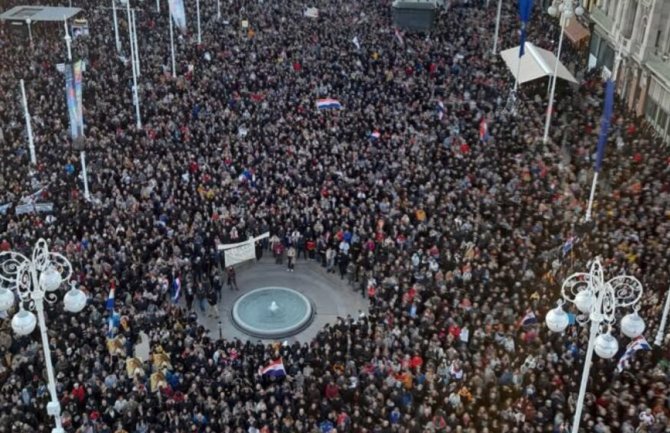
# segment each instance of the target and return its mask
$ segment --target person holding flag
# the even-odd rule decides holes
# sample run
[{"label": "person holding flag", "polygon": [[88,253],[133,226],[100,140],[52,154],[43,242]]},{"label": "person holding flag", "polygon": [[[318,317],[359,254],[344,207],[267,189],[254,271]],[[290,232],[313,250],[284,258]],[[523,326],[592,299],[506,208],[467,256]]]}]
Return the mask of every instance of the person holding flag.
[{"label": "person holding flag", "polygon": [[479,125],[479,133],[480,141],[483,143],[487,143],[490,137],[489,134],[488,129],[488,125],[486,121],[486,116],[482,115]]}]

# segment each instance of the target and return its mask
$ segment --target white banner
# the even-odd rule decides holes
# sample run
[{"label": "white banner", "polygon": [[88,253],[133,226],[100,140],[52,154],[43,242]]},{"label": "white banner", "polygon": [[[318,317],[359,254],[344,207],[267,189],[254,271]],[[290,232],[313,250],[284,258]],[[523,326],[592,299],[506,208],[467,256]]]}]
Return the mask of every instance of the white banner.
[{"label": "white banner", "polygon": [[30,203],[28,204],[24,204],[16,206],[15,211],[17,216],[24,214],[32,213],[45,212],[53,212],[53,203]]},{"label": "white banner", "polygon": [[305,10],[304,15],[305,17],[314,18],[318,18],[319,16],[319,9],[314,7],[310,7]]},{"label": "white banner", "polygon": [[182,30],[186,30],[186,21],[184,5],[183,0],[169,0],[169,8],[171,16],[174,21],[175,25]]},{"label": "white banner", "polygon": [[255,251],[255,242],[262,239],[269,237],[269,232],[264,233],[264,234],[240,243],[232,244],[219,245],[218,250],[224,250],[225,266],[233,266],[239,263],[249,260],[253,260],[256,258]]}]

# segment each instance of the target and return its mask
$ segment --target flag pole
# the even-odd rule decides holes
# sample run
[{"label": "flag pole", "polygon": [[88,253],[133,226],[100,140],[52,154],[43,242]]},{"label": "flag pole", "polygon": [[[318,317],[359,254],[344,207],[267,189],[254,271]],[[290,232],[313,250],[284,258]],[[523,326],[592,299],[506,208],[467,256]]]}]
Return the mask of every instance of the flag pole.
[{"label": "flag pole", "polygon": [[28,29],[29,35],[29,39],[31,47],[33,46],[33,39],[31,27],[31,19],[29,18],[27,19],[26,20],[26,24]]},{"label": "flag pole", "polygon": [[[519,49],[519,53],[518,60],[517,69],[515,77],[515,81],[514,85],[513,92],[516,93],[519,83],[519,78],[521,62],[522,56],[525,51],[525,37],[523,37],[523,33],[522,34],[521,43]],[[522,27],[521,31],[525,32],[526,23],[522,21],[521,25]]]},{"label": "flag pole", "polygon": [[217,0],[217,19],[219,20],[221,19],[221,15],[220,0]]},{"label": "flag pole", "polygon": [[65,40],[67,48],[68,59],[71,63],[72,60],[71,45],[71,37],[70,37],[67,23],[67,19],[64,17],[65,36]]},{"label": "flag pole", "polygon": [[594,171],[594,175],[591,188],[590,195],[587,208],[585,219],[585,223],[591,221],[592,209],[596,188],[599,171]]},{"label": "flag pole", "polygon": [[85,153],[83,150],[80,154],[81,160],[82,171],[84,187],[84,197],[86,201],[90,201],[90,195],[88,185],[87,175],[87,171],[85,157]]},{"label": "flag pole", "polygon": [[[586,214],[585,218],[585,222],[589,222],[591,218],[592,209],[598,177],[600,169],[600,162],[602,157],[601,152],[601,140],[605,140],[602,144],[602,152],[604,152],[604,144],[607,138],[606,134],[609,127],[609,118],[612,115],[610,107],[609,112],[607,106],[609,96],[608,96],[610,84],[608,83],[605,93],[605,108],[602,121],[600,135],[605,134],[604,138],[599,136],[598,152],[596,166],[596,170],[595,170]],[[608,81],[612,83],[611,85],[615,86],[617,76],[618,66],[616,63],[613,73]],[[616,57],[620,62],[622,44],[620,44],[616,56]]]},{"label": "flag pole", "polygon": [[172,71],[172,77],[176,79],[176,65],[175,56],[174,39],[173,22],[173,18],[171,12],[170,15],[169,19],[170,23],[170,27],[169,25],[170,33],[170,41],[171,51]]},{"label": "flag pole", "polygon": [[142,125],[141,121],[139,103],[139,96],[137,80],[137,73],[135,68],[134,55],[134,50],[133,35],[131,14],[130,7],[130,0],[127,0],[126,4],[127,8],[127,16],[129,32],[130,47],[131,53],[131,61],[133,80],[133,101],[135,106],[136,116],[136,124],[138,129],[141,129]]},{"label": "flag pole", "polygon": [[197,23],[197,29],[198,33],[197,38],[198,44],[202,44],[201,35],[201,28],[200,9],[200,0],[196,0]]},{"label": "flag pole", "polygon": [[655,337],[654,344],[659,347],[662,345],[664,337],[664,333],[668,317],[670,310],[670,287],[666,293],[666,298],[660,324],[657,333]]},{"label": "flag pole", "polygon": [[141,74],[140,71],[140,67],[139,50],[137,37],[136,24],[136,17],[135,10],[132,10],[132,16],[133,38],[134,47],[135,61],[135,65],[136,71],[138,78]]},{"label": "flag pole", "polygon": [[502,4],[502,0],[499,0],[498,3],[497,10],[497,14],[495,26],[494,40],[493,47],[493,55],[497,55],[497,46],[499,31],[501,15]]},{"label": "flag pole", "polygon": [[157,13],[160,13],[160,0],[156,0],[156,5]]},{"label": "flag pole", "polygon": [[26,93],[25,94],[24,80],[20,79],[20,85],[22,94],[22,98],[27,131],[29,148],[31,164],[36,166],[36,158],[34,142],[32,129],[31,124],[30,115],[28,109]]},{"label": "flag pole", "polygon": [[560,34],[558,48],[554,68],[553,78],[551,82],[551,86],[549,99],[545,123],[543,138],[543,143],[547,144],[551,120],[553,107],[553,103],[554,97],[557,78],[558,69],[560,61],[559,61],[563,43],[565,28],[567,25],[566,19],[564,14],[562,14],[560,20],[561,31]]},{"label": "flag pole", "polygon": [[117,53],[121,53],[121,44],[119,36],[118,27],[118,23],[116,5],[116,0],[112,0],[113,19],[114,27],[115,41],[116,43]]},{"label": "flag pole", "polygon": [[[516,73],[514,86],[513,91],[515,94],[517,90],[519,83],[519,78],[521,62],[522,56],[519,56],[518,59],[517,69]],[[525,45],[525,40],[524,43]],[[521,51],[521,46],[520,49]]]}]

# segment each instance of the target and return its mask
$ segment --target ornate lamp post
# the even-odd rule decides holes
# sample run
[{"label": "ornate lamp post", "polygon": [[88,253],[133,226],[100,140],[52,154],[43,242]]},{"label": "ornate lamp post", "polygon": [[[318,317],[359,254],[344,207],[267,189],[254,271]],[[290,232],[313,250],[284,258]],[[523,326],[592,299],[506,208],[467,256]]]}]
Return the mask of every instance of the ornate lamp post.
[{"label": "ornate lamp post", "polygon": [[565,29],[574,15],[581,16],[584,11],[577,0],[554,0],[554,3],[547,9],[550,16],[559,17],[561,30],[559,38],[559,42],[556,57],[553,76],[550,78],[551,84],[550,94],[546,118],[543,138],[543,142],[547,143],[551,119],[556,82]]},{"label": "ornate lamp post", "polygon": [[601,358],[610,359],[617,354],[619,346],[617,340],[611,334],[612,327],[616,319],[616,313],[618,308],[634,306],[634,311],[621,319],[620,326],[622,333],[630,338],[635,338],[641,335],[645,328],[645,323],[637,313],[637,304],[643,292],[642,284],[633,276],[617,276],[605,282],[600,262],[597,257],[591,264],[590,273],[576,273],[568,277],[562,285],[562,299],[557,307],[549,311],[546,316],[546,324],[551,331],[562,332],[566,329],[569,323],[568,315],[562,308],[564,301],[572,302],[582,314],[577,317],[580,324],[585,324],[590,321],[590,333],[578,399],[571,433],[577,433],[583,408],[586,388],[594,350]]},{"label": "ornate lamp post", "polygon": [[[47,413],[54,417],[55,425],[51,433],[64,433],[60,416],[61,410],[56,391],[56,385],[44,314],[44,301],[52,305],[58,300],[57,291],[63,283],[69,280],[72,274],[71,263],[61,254],[49,251],[45,240],[40,238],[33,251],[32,260],[22,254],[13,251],[0,253],[0,311],[7,311],[13,306],[17,296],[19,309],[10,321],[15,334],[22,336],[29,335],[39,325],[48,379],[48,388],[51,400],[47,405]],[[73,284],[64,297],[64,307],[66,311],[76,313],[81,311],[86,306],[87,296]],[[37,316],[32,311],[37,311]]]}]

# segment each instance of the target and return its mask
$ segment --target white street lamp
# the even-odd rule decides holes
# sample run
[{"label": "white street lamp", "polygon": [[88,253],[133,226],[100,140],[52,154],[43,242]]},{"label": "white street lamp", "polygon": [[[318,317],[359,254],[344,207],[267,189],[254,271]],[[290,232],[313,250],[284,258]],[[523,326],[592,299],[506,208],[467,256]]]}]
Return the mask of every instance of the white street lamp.
[{"label": "white street lamp", "polygon": [[562,299],[557,307],[549,311],[546,316],[547,327],[554,332],[562,332],[568,327],[568,317],[562,306],[566,300],[574,305],[582,314],[576,318],[582,325],[590,321],[590,333],[578,399],[571,433],[578,433],[592,357],[594,350],[600,358],[609,359],[615,356],[619,348],[616,338],[611,335],[612,326],[616,320],[616,312],[618,308],[634,306],[634,312],[625,316],[621,319],[620,326],[622,333],[630,338],[635,338],[641,335],[645,328],[644,322],[637,313],[636,306],[642,295],[643,291],[642,285],[635,277],[622,275],[605,282],[600,262],[597,257],[591,264],[590,273],[576,273],[568,277],[562,285]]},{"label": "white street lamp", "polygon": [[[68,281],[73,273],[70,262],[61,254],[49,251],[45,239],[39,239],[33,251],[32,259],[13,251],[0,253],[0,280],[3,284],[0,288],[0,311],[5,312],[15,304],[15,297],[19,298],[19,311],[12,317],[11,326],[16,334],[22,336],[29,335],[39,323],[47,373],[50,401],[47,405],[47,414],[54,417],[55,423],[52,433],[64,433],[61,420],[61,410],[56,391],[56,385],[44,314],[44,302],[52,304],[58,300],[57,291],[63,283]],[[69,312],[77,313],[83,310],[87,302],[86,295],[73,285],[64,297],[64,309]],[[36,315],[31,311],[37,311]]]},{"label": "white street lamp", "polygon": [[550,78],[551,86],[543,138],[543,143],[547,143],[551,119],[556,82],[565,29],[574,15],[581,16],[584,11],[577,0],[554,0],[554,3],[547,9],[550,16],[559,17],[561,30],[554,68],[554,73]]}]

